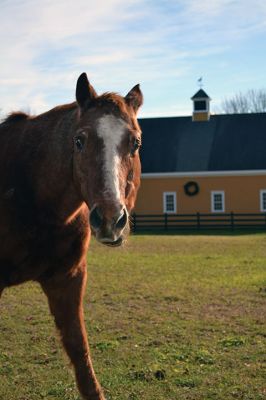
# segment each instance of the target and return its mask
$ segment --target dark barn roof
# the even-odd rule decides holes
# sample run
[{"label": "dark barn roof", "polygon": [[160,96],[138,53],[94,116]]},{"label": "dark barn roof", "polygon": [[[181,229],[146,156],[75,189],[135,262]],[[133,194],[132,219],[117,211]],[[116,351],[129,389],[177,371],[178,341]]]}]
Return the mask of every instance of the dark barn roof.
[{"label": "dark barn roof", "polygon": [[217,171],[266,170],[266,113],[258,113],[256,114],[246,114],[212,115],[209,121],[193,122],[191,117],[171,117],[139,119],[140,125],[143,133],[141,155],[143,173]]}]

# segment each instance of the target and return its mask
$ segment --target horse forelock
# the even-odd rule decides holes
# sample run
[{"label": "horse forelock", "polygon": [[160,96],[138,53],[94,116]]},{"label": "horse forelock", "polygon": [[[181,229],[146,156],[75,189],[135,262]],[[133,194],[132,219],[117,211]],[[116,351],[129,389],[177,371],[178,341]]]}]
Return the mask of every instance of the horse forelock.
[{"label": "horse forelock", "polygon": [[89,106],[94,106],[98,108],[102,108],[103,112],[106,113],[111,113],[125,117],[127,116],[129,111],[126,103],[123,97],[116,93],[112,92],[106,92],[92,100],[92,101]]}]

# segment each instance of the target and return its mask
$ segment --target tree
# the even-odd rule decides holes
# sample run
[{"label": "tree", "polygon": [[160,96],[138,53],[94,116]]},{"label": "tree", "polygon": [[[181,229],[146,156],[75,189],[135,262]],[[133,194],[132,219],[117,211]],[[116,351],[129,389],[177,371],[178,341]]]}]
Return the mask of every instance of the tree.
[{"label": "tree", "polygon": [[222,112],[229,114],[242,113],[253,113],[266,112],[266,89],[262,89],[256,90],[252,89],[244,93],[240,92],[232,97],[223,101],[221,105]]}]

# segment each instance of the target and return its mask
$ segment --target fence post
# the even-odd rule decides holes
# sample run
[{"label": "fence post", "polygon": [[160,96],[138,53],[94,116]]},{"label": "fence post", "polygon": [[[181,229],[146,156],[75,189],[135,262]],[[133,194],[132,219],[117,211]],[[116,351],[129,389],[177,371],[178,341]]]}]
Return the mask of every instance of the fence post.
[{"label": "fence post", "polygon": [[231,230],[234,230],[234,212],[231,212]]},{"label": "fence post", "polygon": [[199,231],[201,227],[200,224],[200,214],[201,213],[197,212],[197,228]]},{"label": "fence post", "polygon": [[135,211],[132,215],[132,219],[133,233],[137,232],[136,231],[136,214]]},{"label": "fence post", "polygon": [[164,230],[168,230],[168,215],[166,212],[164,215]]}]

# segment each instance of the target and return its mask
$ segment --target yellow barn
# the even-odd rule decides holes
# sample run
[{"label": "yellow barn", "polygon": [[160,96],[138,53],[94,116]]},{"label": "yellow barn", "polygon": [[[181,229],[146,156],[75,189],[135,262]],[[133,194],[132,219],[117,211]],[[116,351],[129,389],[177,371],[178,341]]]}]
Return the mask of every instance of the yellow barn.
[{"label": "yellow barn", "polygon": [[139,120],[143,135],[143,142],[141,151],[142,169],[142,181],[135,210],[135,214],[185,214],[208,213],[212,214],[235,213],[266,213],[266,113],[210,115],[210,98],[202,88],[192,97],[193,105],[193,116],[179,117],[148,118]]}]

